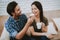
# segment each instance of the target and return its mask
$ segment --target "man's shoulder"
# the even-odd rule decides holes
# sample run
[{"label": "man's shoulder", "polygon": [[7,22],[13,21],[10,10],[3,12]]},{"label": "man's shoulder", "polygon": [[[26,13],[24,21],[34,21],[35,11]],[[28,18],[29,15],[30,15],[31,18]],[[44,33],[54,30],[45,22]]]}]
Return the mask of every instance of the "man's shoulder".
[{"label": "man's shoulder", "polygon": [[25,14],[21,14],[21,16],[25,17],[26,15]]},{"label": "man's shoulder", "polygon": [[5,23],[5,25],[7,25],[11,24],[11,22],[12,18],[10,16]]},{"label": "man's shoulder", "polygon": [[27,16],[25,14],[21,14],[20,18],[27,19]]}]

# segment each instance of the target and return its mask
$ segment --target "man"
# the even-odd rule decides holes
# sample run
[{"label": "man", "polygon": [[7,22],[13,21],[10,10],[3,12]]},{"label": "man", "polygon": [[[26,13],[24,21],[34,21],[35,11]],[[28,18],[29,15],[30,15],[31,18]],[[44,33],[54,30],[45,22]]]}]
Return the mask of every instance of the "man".
[{"label": "man", "polygon": [[[26,32],[31,24],[32,24],[33,20],[32,19],[34,18],[29,18],[27,21],[27,17],[23,14],[21,14],[21,12],[20,8],[16,2],[14,1],[10,2],[7,6],[7,11],[10,16],[5,24],[5,26],[7,30],[8,31],[10,36],[10,40],[28,40],[28,37],[26,36]],[[27,38],[26,39],[26,37],[27,37]]]}]

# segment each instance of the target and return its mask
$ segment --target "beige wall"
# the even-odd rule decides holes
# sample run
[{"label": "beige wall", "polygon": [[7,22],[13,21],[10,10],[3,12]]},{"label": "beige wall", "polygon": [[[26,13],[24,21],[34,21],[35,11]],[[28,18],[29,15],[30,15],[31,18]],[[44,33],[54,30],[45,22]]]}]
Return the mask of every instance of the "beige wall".
[{"label": "beige wall", "polygon": [[49,21],[51,21],[51,18],[60,18],[60,10],[53,10],[51,11],[44,11],[44,15],[48,18]]}]

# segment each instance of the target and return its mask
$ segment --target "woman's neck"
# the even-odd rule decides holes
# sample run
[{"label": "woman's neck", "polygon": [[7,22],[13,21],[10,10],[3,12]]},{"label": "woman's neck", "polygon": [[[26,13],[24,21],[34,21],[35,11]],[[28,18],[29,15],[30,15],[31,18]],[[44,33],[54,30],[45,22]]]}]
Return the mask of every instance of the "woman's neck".
[{"label": "woman's neck", "polygon": [[38,16],[36,16],[35,19],[36,22],[40,22],[40,17]]}]

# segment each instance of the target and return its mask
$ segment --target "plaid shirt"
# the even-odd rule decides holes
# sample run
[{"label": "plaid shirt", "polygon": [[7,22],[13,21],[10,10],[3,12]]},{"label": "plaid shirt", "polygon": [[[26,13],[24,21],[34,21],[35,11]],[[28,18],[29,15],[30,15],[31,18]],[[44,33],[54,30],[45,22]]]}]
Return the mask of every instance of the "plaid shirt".
[{"label": "plaid shirt", "polygon": [[21,15],[20,15],[18,20],[16,20],[12,17],[10,16],[6,23],[5,22],[5,26],[10,35],[10,40],[16,40],[16,38],[15,38],[17,33],[21,31],[25,25],[27,21],[27,17],[23,14]]}]

